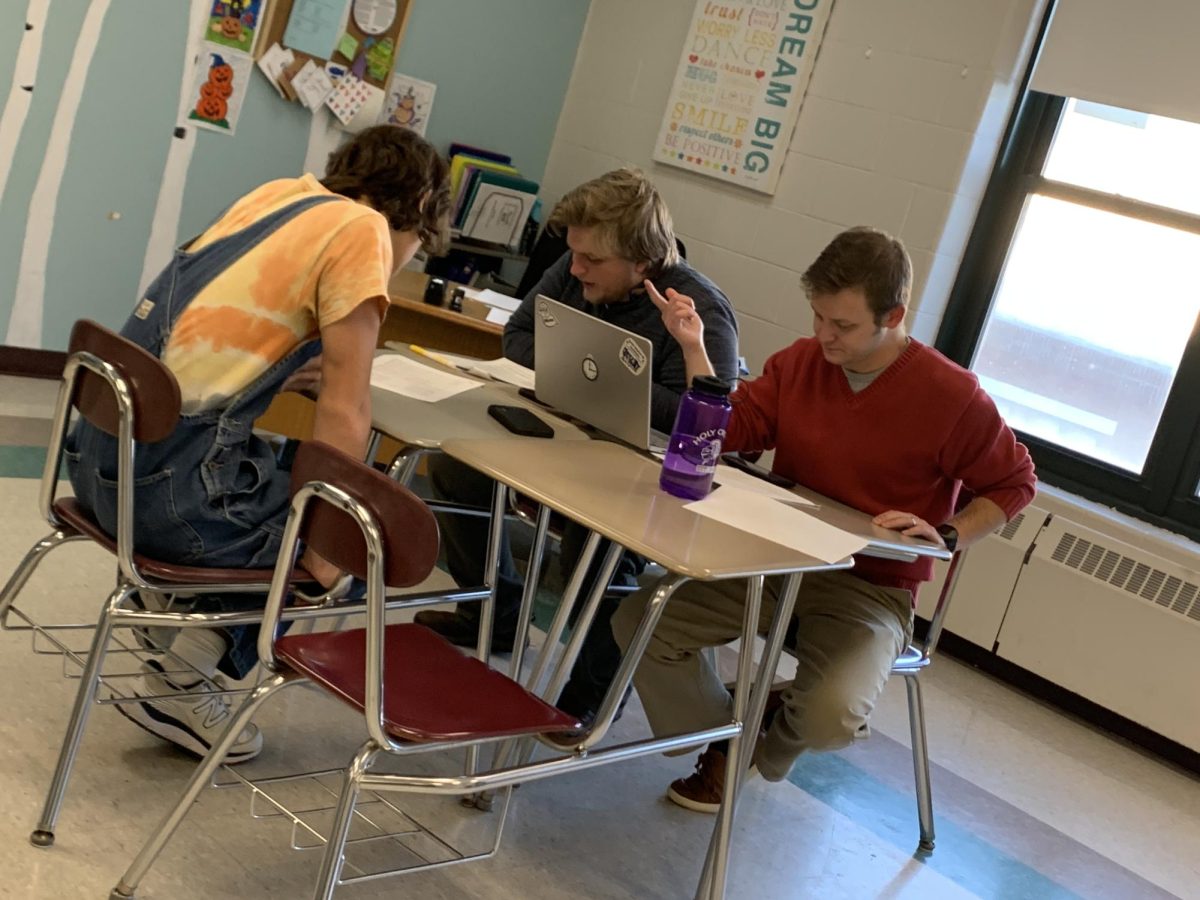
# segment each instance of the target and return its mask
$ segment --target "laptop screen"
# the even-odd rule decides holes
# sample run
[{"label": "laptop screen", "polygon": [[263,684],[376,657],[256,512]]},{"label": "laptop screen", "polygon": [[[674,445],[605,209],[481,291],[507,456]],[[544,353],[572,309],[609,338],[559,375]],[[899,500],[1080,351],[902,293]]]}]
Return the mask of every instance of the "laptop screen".
[{"label": "laptop screen", "polygon": [[535,300],[535,373],[538,399],[568,414],[641,449],[650,447],[650,404],[652,377],[652,345],[650,340],[540,294]]}]

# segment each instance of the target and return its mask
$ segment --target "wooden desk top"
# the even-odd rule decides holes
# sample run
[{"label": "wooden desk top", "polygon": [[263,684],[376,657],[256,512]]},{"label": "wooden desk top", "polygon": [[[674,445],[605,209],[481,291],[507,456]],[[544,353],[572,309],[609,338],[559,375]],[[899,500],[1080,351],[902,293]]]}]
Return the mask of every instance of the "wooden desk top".
[{"label": "wooden desk top", "polygon": [[564,442],[510,436],[499,440],[448,439],[441,444],[444,452],[527,495],[625,547],[653,560],[670,570],[702,581],[770,574],[849,568],[851,560],[830,564],[684,509],[685,502],[658,489],[660,464],[623,446],[604,441]]},{"label": "wooden desk top", "polygon": [[[514,435],[486,412],[490,404],[520,406],[531,410],[555,431],[554,439],[532,439],[541,444],[588,441],[588,434],[521,397],[514,386],[464,375],[482,385],[435,403],[430,403],[372,387],[371,396],[373,428],[407,445],[436,450],[448,439],[496,439]],[[442,370],[441,365],[402,348],[398,353],[435,369]]]}]

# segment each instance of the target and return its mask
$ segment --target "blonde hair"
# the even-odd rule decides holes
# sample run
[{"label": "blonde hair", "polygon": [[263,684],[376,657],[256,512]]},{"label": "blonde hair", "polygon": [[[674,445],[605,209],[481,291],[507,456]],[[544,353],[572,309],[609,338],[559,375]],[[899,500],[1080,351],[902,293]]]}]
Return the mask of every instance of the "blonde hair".
[{"label": "blonde hair", "polygon": [[652,277],[677,264],[679,257],[671,216],[659,193],[638,168],[626,167],[609,172],[577,187],[562,197],[547,220],[548,227],[560,232],[571,226],[594,228],[603,246],[618,256],[647,265],[647,274]]}]

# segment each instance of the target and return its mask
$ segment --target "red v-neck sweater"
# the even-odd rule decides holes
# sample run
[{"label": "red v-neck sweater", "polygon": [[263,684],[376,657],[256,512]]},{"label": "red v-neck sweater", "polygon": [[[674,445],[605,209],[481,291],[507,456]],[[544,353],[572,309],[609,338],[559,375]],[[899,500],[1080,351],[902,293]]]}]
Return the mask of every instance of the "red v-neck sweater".
[{"label": "red v-neck sweater", "polygon": [[[1033,499],[1036,481],[1032,461],[973,375],[915,339],[868,387],[855,395],[840,366],[826,362],[817,341],[806,337],[770,357],[760,378],[742,384],[732,397],[734,406],[724,448],[731,451],[775,449],[773,471],[873,516],[891,509],[909,512],[937,526],[953,515],[960,488],[995,502],[1010,518]],[[913,591],[932,576],[932,560],[904,563],[857,555],[853,573],[873,583]]]}]

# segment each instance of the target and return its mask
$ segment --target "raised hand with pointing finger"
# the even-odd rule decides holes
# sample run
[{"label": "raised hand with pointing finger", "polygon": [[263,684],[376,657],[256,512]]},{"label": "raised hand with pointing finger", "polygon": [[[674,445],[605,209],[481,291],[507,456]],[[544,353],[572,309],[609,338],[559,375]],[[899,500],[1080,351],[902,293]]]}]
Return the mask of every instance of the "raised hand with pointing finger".
[{"label": "raised hand with pointing finger", "polygon": [[715,375],[704,344],[704,324],[691,298],[671,288],[667,289],[665,297],[647,278],[643,283],[648,295],[660,312],[666,329],[678,343],[683,351],[688,382],[698,375]]},{"label": "raised hand with pointing finger", "polygon": [[704,329],[702,320],[696,311],[694,302],[691,298],[669,287],[665,297],[648,278],[643,283],[651,299],[662,314],[663,321],[668,331],[684,349],[702,346]]}]

